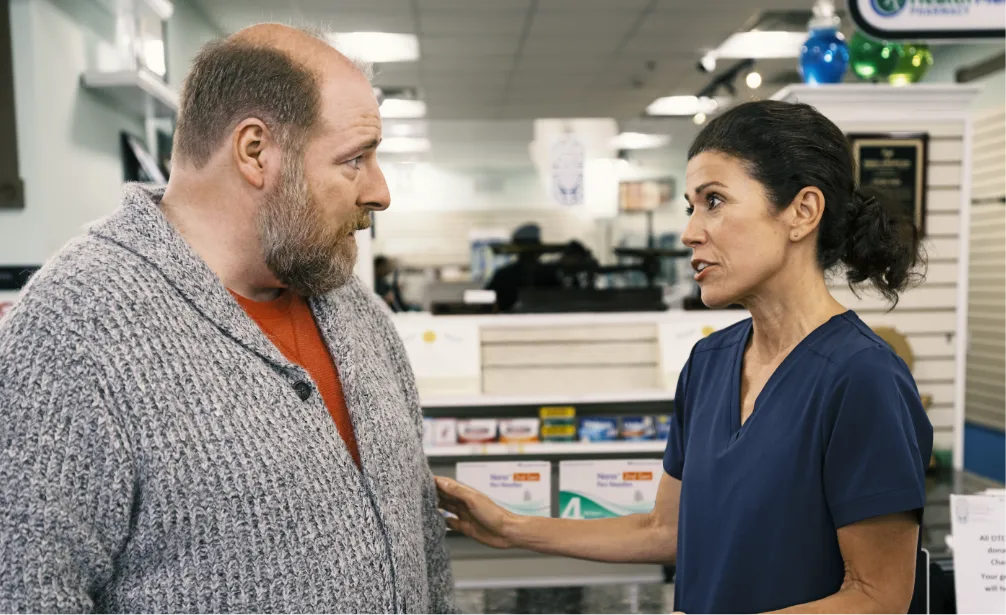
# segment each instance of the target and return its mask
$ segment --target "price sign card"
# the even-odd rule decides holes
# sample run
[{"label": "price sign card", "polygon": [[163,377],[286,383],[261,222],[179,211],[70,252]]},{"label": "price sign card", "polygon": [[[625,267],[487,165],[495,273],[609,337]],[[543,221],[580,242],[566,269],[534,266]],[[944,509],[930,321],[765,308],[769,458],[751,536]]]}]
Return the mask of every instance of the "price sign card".
[{"label": "price sign card", "polygon": [[958,613],[1006,613],[1006,495],[951,495],[952,529],[954,556],[954,571]]}]

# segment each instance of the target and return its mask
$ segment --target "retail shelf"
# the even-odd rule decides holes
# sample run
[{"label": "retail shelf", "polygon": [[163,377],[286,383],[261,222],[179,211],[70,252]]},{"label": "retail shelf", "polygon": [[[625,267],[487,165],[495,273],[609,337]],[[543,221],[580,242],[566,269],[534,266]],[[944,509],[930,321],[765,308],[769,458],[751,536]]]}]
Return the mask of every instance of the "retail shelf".
[{"label": "retail shelf", "polygon": [[429,458],[498,457],[526,456],[545,457],[573,457],[623,454],[628,455],[651,454],[662,454],[667,442],[655,440],[651,441],[578,442],[465,444],[450,446],[428,447],[424,451]]},{"label": "retail shelf", "polygon": [[134,117],[146,118],[149,104],[154,117],[173,117],[178,110],[178,94],[157,76],[146,70],[98,71],[85,71],[80,78],[84,87],[101,93],[112,100],[120,108]]},{"label": "retail shelf", "polygon": [[421,399],[422,406],[440,408],[487,406],[574,406],[588,404],[630,403],[643,402],[673,402],[673,391],[661,389],[648,389],[589,394],[537,395],[484,395],[428,396]]},{"label": "retail shelf", "polygon": [[550,406],[573,406],[578,416],[608,416],[659,415],[673,413],[673,393],[665,390],[649,390],[585,395],[538,395],[504,396],[495,395],[428,397],[422,399],[421,403],[425,417],[468,418],[527,418],[538,417],[540,408]]}]

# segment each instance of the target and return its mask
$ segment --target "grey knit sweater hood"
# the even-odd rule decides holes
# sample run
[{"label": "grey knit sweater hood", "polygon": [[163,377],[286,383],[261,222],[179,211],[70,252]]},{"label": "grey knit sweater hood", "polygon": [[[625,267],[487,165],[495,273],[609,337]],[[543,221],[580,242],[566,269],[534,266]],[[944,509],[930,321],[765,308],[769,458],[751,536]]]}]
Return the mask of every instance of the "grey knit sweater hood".
[{"label": "grey knit sweater hood", "polygon": [[0,611],[227,612],[436,612],[453,610],[453,583],[434,486],[421,446],[421,411],[409,362],[389,317],[358,280],[309,303],[337,366],[362,457],[362,469],[355,465],[307,372],[283,357],[159,211],[160,193],[129,184],[121,209],[66,246],[38,273],[0,326]]}]

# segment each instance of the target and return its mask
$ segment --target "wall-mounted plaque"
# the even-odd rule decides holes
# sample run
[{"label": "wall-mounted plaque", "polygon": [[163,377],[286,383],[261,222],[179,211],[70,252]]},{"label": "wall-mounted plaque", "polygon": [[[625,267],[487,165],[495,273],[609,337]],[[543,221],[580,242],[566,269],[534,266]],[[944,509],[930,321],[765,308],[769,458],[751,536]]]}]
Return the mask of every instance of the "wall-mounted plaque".
[{"label": "wall-mounted plaque", "polygon": [[928,133],[889,133],[885,134],[848,134],[858,174],[857,180],[860,187],[878,191],[898,205],[915,223],[921,235],[925,235],[926,203],[926,175],[928,155]]}]

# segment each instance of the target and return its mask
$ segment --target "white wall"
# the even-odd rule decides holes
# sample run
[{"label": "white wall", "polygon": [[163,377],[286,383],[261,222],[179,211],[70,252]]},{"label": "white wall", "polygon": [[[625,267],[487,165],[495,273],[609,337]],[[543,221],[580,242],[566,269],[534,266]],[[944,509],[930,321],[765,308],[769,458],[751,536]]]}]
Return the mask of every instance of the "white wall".
[{"label": "white wall", "polygon": [[[1006,48],[1006,43],[979,43],[944,45],[936,45],[931,48],[934,56],[934,65],[925,79],[925,83],[938,82],[955,82],[955,72],[960,68],[980,62],[1003,52]],[[973,83],[982,87],[982,92],[971,105],[971,109],[984,109],[1003,106],[1006,95],[1006,72],[999,71]]]},{"label": "white wall", "polygon": [[168,68],[167,82],[174,88],[180,88],[191,62],[202,46],[224,34],[210,20],[192,0],[173,0],[175,8],[174,12],[166,27],[167,64]]},{"label": "white wall", "polygon": [[[25,209],[14,211],[0,211],[0,264],[41,264],[88,222],[107,215],[118,206],[123,176],[119,142],[121,130],[144,137],[141,119],[128,116],[101,97],[79,86],[82,71],[96,67],[99,50],[114,43],[114,20],[107,10],[93,0],[11,0],[15,97],[21,176],[25,182]],[[185,61],[194,53],[187,47],[212,32],[208,24],[188,7],[187,0],[177,1],[171,30],[185,35],[171,35],[183,49],[170,50],[172,61]]]}]

